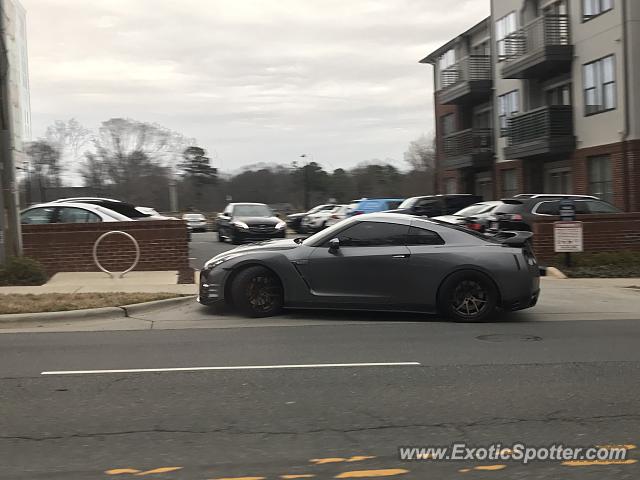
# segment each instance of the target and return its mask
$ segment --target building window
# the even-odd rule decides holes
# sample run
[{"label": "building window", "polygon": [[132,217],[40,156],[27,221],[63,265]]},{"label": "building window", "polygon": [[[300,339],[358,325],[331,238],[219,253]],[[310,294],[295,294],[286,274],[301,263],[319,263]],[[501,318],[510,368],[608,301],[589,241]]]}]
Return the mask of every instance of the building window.
[{"label": "building window", "polygon": [[545,178],[544,193],[555,194],[570,194],[572,189],[572,181],[571,170],[568,168],[557,168],[555,169],[550,169],[545,172]]},{"label": "building window", "polygon": [[517,173],[516,169],[508,169],[502,171],[502,193],[503,197],[508,198],[512,197],[518,194]]},{"label": "building window", "polygon": [[583,8],[583,21],[587,21],[604,13],[613,9],[613,0],[582,0]]},{"label": "building window", "polygon": [[547,105],[551,106],[560,105],[568,106],[572,105],[571,84],[566,84],[546,90]]},{"label": "building window", "polygon": [[441,71],[446,69],[450,67],[456,63],[456,57],[454,49],[450,49],[444,53],[439,59],[439,67]]},{"label": "building window", "polygon": [[612,55],[583,66],[583,74],[585,105],[585,115],[590,115],[607,111],[612,110],[616,108],[616,81],[614,56]]},{"label": "building window", "polygon": [[613,202],[612,170],[610,156],[604,156],[592,157],[588,159],[589,189],[589,194],[611,203]]},{"label": "building window", "polygon": [[449,178],[445,180],[445,194],[456,194],[457,192],[457,180],[454,178]]},{"label": "building window", "polygon": [[496,21],[496,34],[498,58],[500,62],[505,59],[507,55],[507,50],[505,37],[517,31],[517,16],[515,11],[514,11]]},{"label": "building window", "polygon": [[520,111],[520,106],[519,91],[515,90],[504,95],[498,96],[499,104],[499,118],[500,136],[503,137],[507,135],[508,123],[507,119]]},{"label": "building window", "polygon": [[455,115],[452,113],[441,117],[441,122],[442,136],[444,137],[450,135],[456,131]]}]

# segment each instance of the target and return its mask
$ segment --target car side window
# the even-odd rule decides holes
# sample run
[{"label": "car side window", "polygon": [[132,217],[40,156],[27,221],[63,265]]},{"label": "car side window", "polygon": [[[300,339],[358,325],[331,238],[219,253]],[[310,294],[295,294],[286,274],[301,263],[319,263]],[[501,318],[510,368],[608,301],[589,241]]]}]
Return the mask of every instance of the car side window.
[{"label": "car side window", "polygon": [[406,241],[406,237],[409,229],[408,225],[403,225],[391,223],[375,222],[359,222],[354,225],[339,233],[337,237],[340,241],[340,247],[368,247],[405,245]]},{"label": "car side window", "polygon": [[397,209],[402,202],[403,201],[394,201],[396,200],[387,202],[387,209],[392,210],[393,210]]},{"label": "car side window", "polygon": [[535,213],[539,215],[546,215],[559,216],[559,209],[560,201],[545,201],[547,202],[542,202],[535,208]]},{"label": "car side window", "polygon": [[442,245],[446,244],[445,243],[441,236],[435,232],[430,230],[418,227],[412,226],[409,230],[407,241],[408,246]]},{"label": "car side window", "polygon": [[22,213],[21,218],[21,224],[47,224],[52,222],[53,214],[55,209],[52,207],[44,207],[42,208],[35,208]]},{"label": "car side window", "polygon": [[587,213],[595,214],[614,213],[620,213],[620,210],[616,207],[610,204],[600,201],[594,200],[590,200],[584,202],[588,208],[589,211]]},{"label": "car side window", "polygon": [[101,222],[101,218],[97,215],[90,211],[78,208],[67,207],[59,208],[57,223],[96,223]]}]

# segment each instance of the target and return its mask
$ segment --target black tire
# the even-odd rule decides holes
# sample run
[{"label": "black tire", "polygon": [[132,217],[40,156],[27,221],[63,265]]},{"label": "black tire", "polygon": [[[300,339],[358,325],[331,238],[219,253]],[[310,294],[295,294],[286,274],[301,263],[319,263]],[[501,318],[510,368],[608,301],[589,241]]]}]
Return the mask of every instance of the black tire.
[{"label": "black tire", "polygon": [[484,274],[472,271],[462,271],[453,274],[445,280],[440,289],[438,297],[439,311],[456,322],[484,322],[495,314],[499,295],[495,284]]},{"label": "black tire", "polygon": [[230,239],[232,244],[235,245],[240,245],[242,242],[240,238],[236,233],[232,232],[230,235]]},{"label": "black tire", "polygon": [[238,273],[232,281],[231,290],[232,303],[239,312],[249,317],[256,318],[267,317],[276,315],[281,312],[284,301],[283,288],[280,280],[272,271],[260,266],[253,266],[245,269]]},{"label": "black tire", "polygon": [[220,230],[218,230],[217,235],[218,241],[222,243],[225,243],[225,237],[221,234]]}]

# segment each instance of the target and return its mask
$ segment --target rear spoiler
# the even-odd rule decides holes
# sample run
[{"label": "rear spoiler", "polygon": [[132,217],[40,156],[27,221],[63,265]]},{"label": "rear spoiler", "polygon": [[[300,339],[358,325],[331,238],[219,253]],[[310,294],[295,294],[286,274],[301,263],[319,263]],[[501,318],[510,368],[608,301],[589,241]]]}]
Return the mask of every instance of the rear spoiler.
[{"label": "rear spoiler", "polygon": [[516,247],[514,248],[524,247],[529,240],[533,237],[533,233],[526,231],[503,231],[498,233],[491,238],[499,242],[504,246],[509,247]]}]

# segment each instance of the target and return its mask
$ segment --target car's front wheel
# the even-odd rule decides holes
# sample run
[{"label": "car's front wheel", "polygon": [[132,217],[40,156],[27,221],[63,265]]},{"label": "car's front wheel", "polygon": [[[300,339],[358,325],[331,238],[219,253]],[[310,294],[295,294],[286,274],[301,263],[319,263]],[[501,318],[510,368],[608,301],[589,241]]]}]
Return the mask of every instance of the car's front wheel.
[{"label": "car's front wheel", "polygon": [[498,290],[492,281],[482,273],[469,271],[455,273],[446,279],[440,290],[439,299],[439,307],[441,312],[457,322],[483,322],[495,314],[498,301]]},{"label": "car's front wheel", "polygon": [[266,268],[259,266],[247,268],[238,273],[234,279],[231,287],[231,291],[233,304],[242,314],[255,318],[272,316],[281,312],[284,301],[282,284],[279,278],[272,272]]}]

